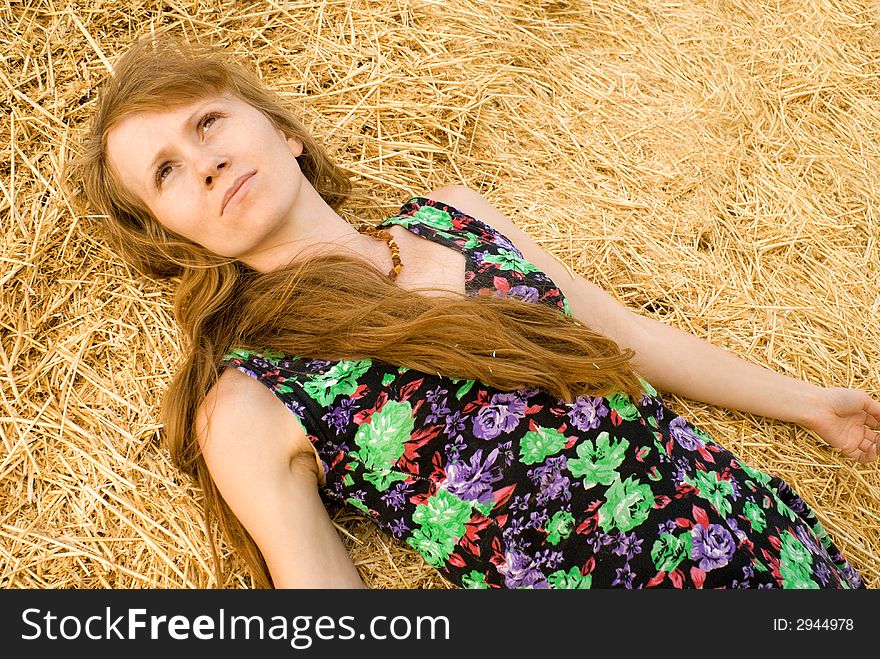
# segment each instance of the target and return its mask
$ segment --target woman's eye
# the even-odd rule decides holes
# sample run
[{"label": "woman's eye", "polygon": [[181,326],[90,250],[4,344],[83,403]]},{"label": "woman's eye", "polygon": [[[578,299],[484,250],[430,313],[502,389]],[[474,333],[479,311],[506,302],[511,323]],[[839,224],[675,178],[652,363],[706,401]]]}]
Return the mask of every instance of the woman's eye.
[{"label": "woman's eye", "polygon": [[157,169],[156,176],[156,183],[157,187],[161,187],[162,184],[167,177],[171,173],[172,167],[167,163],[162,165]]},{"label": "woman's eye", "polygon": [[202,119],[201,124],[201,128],[203,131],[210,127],[216,120],[219,115],[215,113],[212,113],[207,115]]}]

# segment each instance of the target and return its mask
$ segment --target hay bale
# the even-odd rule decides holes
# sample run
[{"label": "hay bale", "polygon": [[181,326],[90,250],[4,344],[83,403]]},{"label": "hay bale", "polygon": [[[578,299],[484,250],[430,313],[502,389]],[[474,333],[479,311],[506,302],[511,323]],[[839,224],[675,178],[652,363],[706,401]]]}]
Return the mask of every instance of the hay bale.
[{"label": "hay bale", "polygon": [[[122,3],[79,0],[60,9],[50,3],[8,4],[0,14],[0,107],[0,233],[4,241],[0,265],[0,511],[0,586],[8,588],[105,588],[246,587],[251,583],[236,555],[223,548],[224,582],[215,583],[198,492],[176,472],[156,438],[158,403],[179,359],[180,341],[170,313],[171,283],[140,279],[88,231],[100,219],[62,192],[59,168],[70,157],[95,98],[94,89],[136,34],[161,29],[220,44],[251,62],[267,82],[288,97],[329,150],[372,186],[378,206],[346,209],[352,223],[377,222],[410,197],[448,182],[474,187],[575,271],[603,286],[635,310],[687,330],[756,363],[819,384],[863,388],[878,397],[880,278],[876,187],[880,177],[877,104],[880,87],[880,8],[869,0],[688,5],[638,1],[434,2],[259,3],[244,9],[232,2]],[[880,477],[876,464],[858,465],[830,452],[799,427],[666,395],[667,403],[754,466],[781,476],[805,498],[872,589],[880,586]],[[412,551],[341,508],[331,512],[367,585],[377,588],[448,588],[446,583]]]}]

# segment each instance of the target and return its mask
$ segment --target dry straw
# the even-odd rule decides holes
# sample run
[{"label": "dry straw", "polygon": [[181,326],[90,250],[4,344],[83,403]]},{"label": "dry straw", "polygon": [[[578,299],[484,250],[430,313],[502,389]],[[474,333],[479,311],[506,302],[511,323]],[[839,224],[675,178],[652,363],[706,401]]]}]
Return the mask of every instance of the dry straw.
[{"label": "dry straw", "polygon": [[[246,587],[251,583],[237,556],[221,544],[227,577],[215,583],[198,492],[176,472],[155,435],[158,404],[179,358],[179,336],[170,315],[172,283],[147,280],[132,272],[88,230],[97,222],[77,199],[63,195],[59,168],[74,152],[97,87],[116,58],[137,34],[161,29],[220,44],[257,67],[262,77],[290,100],[329,150],[374,189],[376,209],[346,208],[347,220],[376,222],[410,197],[451,182],[471,185],[557,257],[637,311],[687,330],[756,363],[817,384],[856,387],[880,396],[880,281],[877,183],[880,179],[880,10],[873,0],[800,0],[675,3],[654,0],[544,2],[490,1],[200,2],[140,3],[38,1],[0,5],[0,222],[3,244],[0,259],[0,586],[9,588]],[[666,402],[752,465],[783,477],[808,501],[872,589],[880,585],[880,477],[877,464],[857,465],[828,450],[800,427],[666,395]],[[345,510],[331,512],[367,584],[376,588],[449,588],[417,555]]]}]

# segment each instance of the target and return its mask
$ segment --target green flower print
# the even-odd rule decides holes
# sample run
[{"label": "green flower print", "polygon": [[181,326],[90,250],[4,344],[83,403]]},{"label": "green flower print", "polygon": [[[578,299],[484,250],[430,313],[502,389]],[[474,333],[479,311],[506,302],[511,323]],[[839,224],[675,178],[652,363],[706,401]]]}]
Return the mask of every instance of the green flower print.
[{"label": "green flower print", "polygon": [[425,557],[426,561],[435,568],[441,567],[452,552],[458,539],[465,533],[465,525],[472,515],[472,510],[469,503],[457,498],[446,490],[440,489],[424,503],[417,505],[413,515],[413,521],[421,526],[405,541]]},{"label": "green flower print", "polygon": [[743,463],[740,463],[741,469],[750,477],[765,487],[768,487],[771,479],[771,475],[753,468]]},{"label": "green flower print", "polygon": [[747,501],[744,505],[744,514],[751,524],[753,530],[760,534],[766,527],[766,518],[762,509],[751,501]]},{"label": "green flower print", "polygon": [[245,361],[254,355],[270,363],[275,365],[279,364],[281,360],[285,358],[290,359],[291,357],[279,350],[265,349],[261,351],[242,349],[233,349],[224,356],[224,360],[237,358]]},{"label": "green flower print", "polygon": [[329,405],[339,395],[349,395],[355,392],[358,386],[358,379],[366,373],[373,363],[370,359],[363,360],[342,360],[334,365],[325,373],[316,375],[302,387],[316,402],[323,406]]},{"label": "green flower print", "polygon": [[828,549],[832,546],[832,541],[827,531],[823,525],[818,519],[812,527],[813,533],[823,547]]},{"label": "green flower print", "polygon": [[569,512],[563,511],[557,511],[548,522],[546,528],[548,532],[547,541],[554,545],[558,543],[563,539],[568,537],[573,532],[575,519]]},{"label": "green flower print", "polygon": [[373,414],[370,423],[361,423],[354,438],[359,450],[352,452],[351,456],[364,464],[365,468],[364,478],[375,485],[378,490],[385,491],[392,482],[406,479],[406,474],[390,471],[404,451],[404,445],[411,437],[414,425],[411,406],[409,402],[388,401],[379,412]]},{"label": "green flower print", "polygon": [[716,472],[705,472],[697,470],[693,478],[684,477],[684,482],[694,487],[698,490],[698,496],[710,502],[719,514],[725,517],[731,513],[732,505],[728,499],[733,493],[733,488],[729,481],[718,478]]},{"label": "green flower print", "polygon": [[442,528],[433,526],[425,526],[424,528],[416,529],[406,542],[422,555],[428,564],[435,568],[442,568],[455,546],[456,539],[447,534]]},{"label": "green flower print", "polygon": [[361,501],[353,497],[347,497],[346,502],[355,508],[365,513],[370,514],[369,508]]},{"label": "green flower print", "polygon": [[793,522],[797,520],[797,516],[791,508],[785,503],[782,500],[774,491],[773,496],[776,502],[777,511],[781,514],[786,516],[789,520]]},{"label": "green flower print", "polygon": [[567,298],[564,298],[562,308],[565,315],[569,316],[573,316],[570,306],[568,302]]},{"label": "green flower print", "polygon": [[565,447],[566,437],[554,429],[538,426],[537,430],[527,432],[523,437],[520,444],[520,460],[525,464],[533,464],[544,461],[547,457],[560,451]]},{"label": "green flower print", "polygon": [[450,381],[455,384],[461,382],[465,383],[456,391],[455,396],[459,401],[472,388],[476,381],[472,379],[456,378],[451,378]]},{"label": "green flower print", "polygon": [[481,245],[480,239],[475,235],[471,233],[467,233],[467,239],[465,243],[460,247],[464,250],[472,250],[477,247]]},{"label": "green flower print", "polygon": [[422,206],[414,213],[408,217],[400,217],[396,218],[400,224],[408,228],[415,224],[422,224],[439,231],[443,231],[454,228],[451,216],[448,212],[429,206]]},{"label": "green flower print", "polygon": [[783,578],[783,588],[802,589],[819,589],[818,584],[810,578],[813,560],[812,556],[802,543],[790,531],[784,531],[781,536],[782,544],[780,552],[780,573]]},{"label": "green flower print", "polygon": [[581,575],[580,571],[576,567],[572,567],[568,572],[562,570],[558,570],[548,575],[547,580],[554,589],[591,589],[592,575]]},{"label": "green flower print", "polygon": [[462,576],[462,586],[466,589],[487,589],[490,587],[486,582],[486,574],[473,570],[471,572]]},{"label": "green flower print", "polygon": [[501,270],[518,272],[523,275],[538,271],[538,268],[515,253],[509,250],[499,247],[497,255],[488,254],[484,254],[482,258],[483,262],[494,264]]},{"label": "green flower print", "polygon": [[609,442],[609,432],[603,431],[593,440],[582,441],[577,446],[576,451],[579,458],[567,460],[567,465],[573,475],[577,478],[585,476],[583,483],[585,489],[589,489],[598,484],[609,485],[619,476],[616,470],[624,460],[626,450],[629,446],[628,440],[622,439]]},{"label": "green flower print", "polygon": [[639,411],[628,395],[622,393],[618,393],[606,398],[610,407],[615,410],[622,419],[629,421],[636,420],[639,416]]},{"label": "green flower print", "polygon": [[692,548],[692,541],[690,533],[684,533],[677,537],[669,533],[664,533],[655,541],[651,551],[651,557],[657,570],[667,572],[672,572],[682,561],[690,556]]},{"label": "green flower print", "polygon": [[259,354],[255,351],[240,349],[234,349],[227,353],[224,357],[224,359],[232,359],[237,358],[243,360],[248,360],[253,354]]},{"label": "green flower print", "polygon": [[634,476],[630,476],[627,480],[622,482],[617,478],[606,492],[606,502],[599,508],[599,524],[605,532],[609,532],[615,528],[623,532],[628,531],[646,520],[654,504],[654,498],[653,493],[649,485],[640,483]]},{"label": "green flower print", "polygon": [[657,396],[657,390],[650,384],[645,380],[639,376],[639,380],[641,384],[643,389],[648,395],[653,397]]}]

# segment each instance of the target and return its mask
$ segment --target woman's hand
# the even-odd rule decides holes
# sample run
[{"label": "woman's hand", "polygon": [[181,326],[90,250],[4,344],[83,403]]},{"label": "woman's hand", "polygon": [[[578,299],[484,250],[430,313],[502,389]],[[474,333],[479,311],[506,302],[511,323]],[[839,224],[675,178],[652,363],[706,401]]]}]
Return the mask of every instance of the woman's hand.
[{"label": "woman's hand", "polygon": [[816,405],[804,427],[818,435],[833,448],[838,449],[845,455],[861,463],[867,463],[877,458],[880,438],[880,403],[869,396],[865,391],[838,387],[823,387],[817,392]]}]

